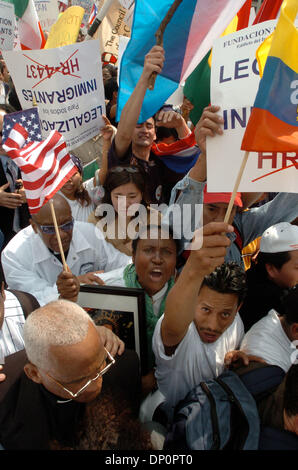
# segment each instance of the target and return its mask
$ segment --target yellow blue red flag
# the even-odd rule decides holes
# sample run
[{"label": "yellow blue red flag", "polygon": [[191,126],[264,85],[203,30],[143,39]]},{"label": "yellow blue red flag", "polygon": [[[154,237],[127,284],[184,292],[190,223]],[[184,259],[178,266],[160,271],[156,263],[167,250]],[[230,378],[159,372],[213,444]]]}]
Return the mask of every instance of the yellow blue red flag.
[{"label": "yellow blue red flag", "polygon": [[266,63],[263,76],[260,82],[254,105],[242,142],[241,149],[249,151],[266,151],[289,152],[298,150],[298,31],[294,24],[298,9],[298,0],[284,0],[281,9],[281,14],[274,33],[271,46]]}]

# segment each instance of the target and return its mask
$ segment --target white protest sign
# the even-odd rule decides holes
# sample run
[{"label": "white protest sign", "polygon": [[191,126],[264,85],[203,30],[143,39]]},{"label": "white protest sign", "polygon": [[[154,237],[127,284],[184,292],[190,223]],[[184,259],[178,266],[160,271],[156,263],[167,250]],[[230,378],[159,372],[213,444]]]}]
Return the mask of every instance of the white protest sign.
[{"label": "white protest sign", "polygon": [[57,20],[59,13],[58,4],[57,0],[34,0],[35,5],[36,9],[40,22],[43,31],[50,31],[51,27]]},{"label": "white protest sign", "polygon": [[98,41],[92,40],[53,49],[2,53],[13,80],[22,108],[27,109],[32,107],[34,98],[37,104],[44,138],[54,129],[62,134],[69,149],[75,148],[99,133],[100,128],[104,125],[102,116],[105,112],[105,105],[102,72],[99,50]]},{"label": "white protest sign", "polygon": [[0,51],[7,50],[12,50],[13,48],[14,38],[15,20],[14,5],[9,3],[0,1]]},{"label": "white protest sign", "polygon": [[[207,160],[208,190],[216,192],[232,192],[244,154],[240,149],[242,140],[258,88],[260,79],[256,57],[256,50],[264,39],[273,31],[277,21],[273,20],[255,25],[218,39],[214,44],[212,56],[211,81],[211,103],[221,107],[221,113],[224,118],[224,135],[207,139]],[[298,162],[298,150],[297,154],[289,153],[251,152],[240,183],[239,190],[245,192],[298,192],[298,187],[297,181],[298,171],[295,166],[281,171],[282,167]]]}]

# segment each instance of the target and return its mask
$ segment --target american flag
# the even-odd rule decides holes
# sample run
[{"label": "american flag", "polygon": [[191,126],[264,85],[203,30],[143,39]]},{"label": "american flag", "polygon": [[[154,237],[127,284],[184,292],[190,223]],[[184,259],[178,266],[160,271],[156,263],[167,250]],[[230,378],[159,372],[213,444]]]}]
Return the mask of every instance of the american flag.
[{"label": "american flag", "polygon": [[34,107],[27,110],[24,110],[4,115],[2,137],[2,144],[4,143],[15,124],[18,123],[28,132],[28,138],[25,143],[25,145],[31,142],[36,142],[42,140],[41,128],[39,119],[38,110],[36,107]]},{"label": "american flag", "polygon": [[91,26],[97,15],[98,9],[97,11],[97,6],[94,4],[93,4],[90,15],[88,22],[88,25]]},{"label": "american flag", "polygon": [[28,132],[18,123],[16,123],[10,133],[3,147],[9,157],[11,157],[21,170],[23,183],[26,195],[29,210],[31,214],[37,213],[43,205],[47,203],[54,195],[71,177],[77,170],[68,153],[63,137],[56,130],[51,132],[46,140],[25,145],[28,138]]}]

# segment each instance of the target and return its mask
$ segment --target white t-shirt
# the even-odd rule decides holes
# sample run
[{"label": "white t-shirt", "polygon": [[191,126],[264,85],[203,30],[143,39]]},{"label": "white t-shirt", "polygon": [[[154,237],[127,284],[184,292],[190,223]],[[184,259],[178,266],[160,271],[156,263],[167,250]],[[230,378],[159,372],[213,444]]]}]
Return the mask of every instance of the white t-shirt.
[{"label": "white t-shirt", "polygon": [[160,392],[165,396],[166,402],[163,406],[163,408],[171,419],[174,406],[194,387],[202,381],[211,379],[221,374],[224,369],[224,357],[227,352],[237,349],[244,335],[244,329],[242,321],[238,313],[233,322],[227,330],[213,343],[203,343],[197,330],[194,322],[191,323],[185,336],[171,357],[165,354],[164,347],[161,337],[161,325],[164,315],[159,319],[155,328],[152,346],[156,361],[156,369],[155,374]]},{"label": "white t-shirt", "polygon": [[295,347],[286,334],[282,326],[279,318],[275,310],[271,309],[268,314],[252,326],[248,332],[244,336],[240,349],[244,351],[247,354],[255,355],[264,359],[269,365],[277,365],[287,372],[292,364],[291,357],[296,354]]}]

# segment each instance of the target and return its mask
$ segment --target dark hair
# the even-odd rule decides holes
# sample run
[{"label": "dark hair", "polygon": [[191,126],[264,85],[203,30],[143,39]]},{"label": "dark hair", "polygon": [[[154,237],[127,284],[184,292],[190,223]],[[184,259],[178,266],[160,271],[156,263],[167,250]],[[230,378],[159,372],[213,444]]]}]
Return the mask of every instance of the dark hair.
[{"label": "dark hair", "polygon": [[[128,166],[121,165],[121,166],[114,167],[110,168],[108,172],[103,186],[104,190],[104,196],[102,202],[104,204],[112,204],[111,196],[111,192],[118,187],[125,184],[132,183],[142,192],[143,196],[141,203],[147,207],[147,193],[144,172],[138,167],[128,165]],[[130,172],[129,169],[134,169],[134,172]],[[117,169],[122,170],[117,172]]]},{"label": "dark hair", "polygon": [[[74,195],[75,199],[79,202],[82,207],[86,206],[85,207],[90,205],[91,201],[91,199],[88,192],[83,185],[83,182],[81,178],[81,180],[80,184]],[[81,161],[78,157],[73,154],[69,154],[71,159],[72,160],[81,176],[82,178],[83,171],[83,166]]]},{"label": "dark hair", "polygon": [[219,293],[227,293],[236,294],[238,297],[238,305],[243,301],[247,292],[246,274],[243,268],[234,262],[225,263],[215,269],[212,273],[205,277],[203,281],[202,288],[204,285],[213,290]]},{"label": "dark hair", "polygon": [[106,99],[110,101],[113,97],[113,92],[118,91],[118,85],[117,80],[115,77],[111,77],[104,85],[105,100]]},{"label": "dark hair", "polygon": [[160,126],[157,126],[156,129],[156,140],[157,142],[161,141],[166,138],[173,137],[176,139],[174,140],[178,140],[178,134],[175,128],[168,128]]},{"label": "dark hair", "polygon": [[285,381],[284,400],[284,409],[289,417],[294,416],[298,414],[298,399],[297,401],[298,393],[298,364],[293,364],[290,368],[286,375]]},{"label": "dark hair", "polygon": [[15,110],[11,105],[7,104],[3,104],[5,103],[1,104],[0,105],[0,111],[3,111],[8,114],[15,112]]},{"label": "dark hair", "polygon": [[147,234],[149,230],[152,229],[156,228],[160,231],[164,230],[168,232],[169,236],[169,239],[173,240],[175,242],[176,248],[176,253],[178,253],[179,247],[179,240],[175,238],[174,237],[173,231],[171,227],[165,224],[157,225],[146,224],[141,226],[136,236],[137,237],[132,240],[132,253],[135,254],[136,252],[139,240],[142,239],[142,233],[143,235],[145,231]]},{"label": "dark hair", "polygon": [[280,270],[284,264],[290,260],[290,253],[286,251],[286,252],[269,253],[259,252],[258,256],[257,257],[255,268],[257,273],[263,276],[267,277],[268,273],[265,265],[268,264],[272,264],[276,269]]},{"label": "dark hair", "polygon": [[281,301],[283,309],[283,316],[287,325],[291,325],[294,323],[298,323],[298,307],[297,309],[298,301],[298,283],[297,285],[289,289],[287,289],[284,295],[281,299]]},{"label": "dark hair", "polygon": [[118,68],[115,66],[109,63],[110,64],[107,64],[103,65],[102,69],[103,69],[107,68],[110,73],[112,77],[117,77],[117,72]]}]

